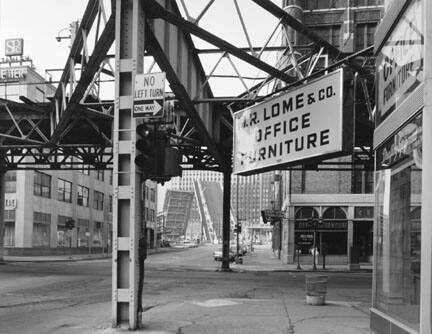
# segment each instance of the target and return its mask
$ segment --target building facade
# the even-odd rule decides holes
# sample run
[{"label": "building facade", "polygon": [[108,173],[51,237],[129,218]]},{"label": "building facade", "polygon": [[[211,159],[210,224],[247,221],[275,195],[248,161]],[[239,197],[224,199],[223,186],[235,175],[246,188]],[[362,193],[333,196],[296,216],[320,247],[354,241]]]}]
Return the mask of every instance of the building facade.
[{"label": "building facade", "polygon": [[[109,252],[112,246],[112,170],[91,170],[83,164],[81,170],[54,170],[43,168],[31,170],[14,170],[6,172],[5,190],[4,241],[5,255],[34,255],[101,252]],[[21,63],[8,63],[0,65],[0,98],[21,103],[20,95],[34,102],[49,102],[48,98],[54,94],[55,88],[33,69],[33,65],[23,65],[21,57]],[[144,191],[144,217],[147,227],[148,246],[153,248],[156,244],[156,212],[157,188],[154,182],[147,181]]]},{"label": "building facade", "polygon": [[430,188],[432,180],[429,176],[429,165],[431,161],[431,154],[428,144],[432,138],[430,132],[431,120],[430,93],[432,89],[430,81],[432,69],[428,62],[423,61],[432,55],[430,43],[432,39],[429,17],[432,13],[432,7],[429,1],[421,0],[406,1],[402,0],[386,1],[386,11],[375,37],[375,49],[377,70],[376,107],[376,128],[374,134],[374,146],[376,158],[375,173],[375,225],[373,285],[373,293],[371,313],[371,329],[377,334],[404,333],[420,333],[424,334],[432,332],[431,317],[432,312],[431,283],[431,230]]},{"label": "building facade", "polygon": [[[233,176],[231,184],[231,220],[239,222],[242,226],[242,238],[249,240],[252,238],[256,241],[264,243],[271,241],[272,235],[272,230],[271,226],[264,224],[261,217],[261,211],[266,209],[271,206],[274,198],[273,172],[247,176]],[[207,237],[202,228],[206,205],[201,205],[201,210],[199,200],[206,201],[207,197],[211,198],[211,193],[219,191],[221,196],[213,196],[218,203],[209,203],[212,219],[212,227],[216,236],[212,241],[215,239],[220,241],[222,233],[222,196],[223,174],[218,172],[211,171],[191,170],[182,171],[182,177],[173,178],[170,184],[171,189],[191,192],[195,194],[188,223],[189,228],[194,231],[202,231],[202,240],[209,239],[210,232]]]},{"label": "building facade", "polygon": [[[286,216],[280,223],[276,220],[274,225],[275,235],[279,235],[281,258],[285,263],[293,263],[296,259],[296,252],[300,253],[300,263],[312,263],[311,249],[315,242],[320,254],[326,252],[326,263],[343,264],[350,266],[357,266],[362,262],[372,263],[374,202],[373,187],[373,171],[361,170],[363,166],[353,166],[356,171],[339,169],[317,171],[305,169],[301,166],[294,167],[291,171],[281,171],[279,188],[282,198],[280,207]],[[383,9],[383,1],[377,0],[347,1],[282,1],[285,10],[330,43],[344,52],[351,53],[373,46],[375,30],[381,20]],[[301,47],[307,43],[306,39],[289,27],[285,27],[287,37],[293,46]],[[354,161],[352,155],[328,161],[337,164],[350,163]],[[355,100],[358,113],[361,104]],[[325,58],[320,66],[326,67]]]}]

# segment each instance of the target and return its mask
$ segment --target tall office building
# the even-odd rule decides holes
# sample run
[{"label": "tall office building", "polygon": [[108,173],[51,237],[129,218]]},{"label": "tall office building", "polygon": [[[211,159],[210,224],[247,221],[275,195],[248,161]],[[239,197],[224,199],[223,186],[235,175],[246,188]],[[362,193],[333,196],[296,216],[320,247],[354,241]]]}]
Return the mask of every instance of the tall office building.
[{"label": "tall office building", "polygon": [[[274,199],[273,172],[256,175],[247,176],[233,176],[231,184],[231,219],[238,222],[242,225],[243,237],[249,239],[252,237],[257,241],[264,242],[271,240],[271,227],[262,223],[261,210],[267,209],[271,204]],[[223,174],[218,172],[211,171],[192,170],[183,172],[181,177],[173,178],[170,185],[171,189],[192,192],[195,194],[202,194],[202,199],[205,200],[205,182],[209,182],[209,186],[216,187],[216,185],[210,183],[217,183],[221,193],[223,182]],[[203,212],[201,215],[199,205],[195,195],[188,224],[193,231],[201,230]],[[218,206],[220,209],[219,219],[213,219],[214,223],[212,224],[216,234],[220,237],[222,229],[222,196],[220,196]],[[201,181],[195,188],[194,181]]]}]

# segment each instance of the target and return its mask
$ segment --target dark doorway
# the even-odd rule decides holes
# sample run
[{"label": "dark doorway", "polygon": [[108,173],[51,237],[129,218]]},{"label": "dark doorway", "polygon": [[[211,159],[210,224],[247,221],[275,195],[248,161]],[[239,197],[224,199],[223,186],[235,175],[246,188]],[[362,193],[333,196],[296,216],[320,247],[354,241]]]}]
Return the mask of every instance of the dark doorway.
[{"label": "dark doorway", "polygon": [[354,222],[353,235],[353,246],[359,256],[359,262],[367,262],[372,263],[373,239],[373,221],[362,221],[360,222]]}]

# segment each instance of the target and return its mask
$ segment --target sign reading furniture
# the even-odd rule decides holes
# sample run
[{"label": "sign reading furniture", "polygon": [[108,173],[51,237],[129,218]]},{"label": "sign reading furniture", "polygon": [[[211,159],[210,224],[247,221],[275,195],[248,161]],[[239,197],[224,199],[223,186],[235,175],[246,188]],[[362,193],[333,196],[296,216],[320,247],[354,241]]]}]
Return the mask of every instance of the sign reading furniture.
[{"label": "sign reading furniture", "polygon": [[268,169],[272,167],[284,165],[315,157],[332,154],[343,150],[343,70],[340,69],[318,79],[293,90],[237,112],[234,116],[234,174],[247,174]]}]

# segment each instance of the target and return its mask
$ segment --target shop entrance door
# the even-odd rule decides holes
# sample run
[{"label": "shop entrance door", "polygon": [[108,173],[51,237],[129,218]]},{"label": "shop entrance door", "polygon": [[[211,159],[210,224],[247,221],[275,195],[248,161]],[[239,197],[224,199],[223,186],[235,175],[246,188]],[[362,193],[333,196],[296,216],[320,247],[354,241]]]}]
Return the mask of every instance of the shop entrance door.
[{"label": "shop entrance door", "polygon": [[372,263],[373,235],[373,221],[362,221],[360,222],[355,222],[353,228],[353,246],[358,253],[360,262],[365,262]]}]

